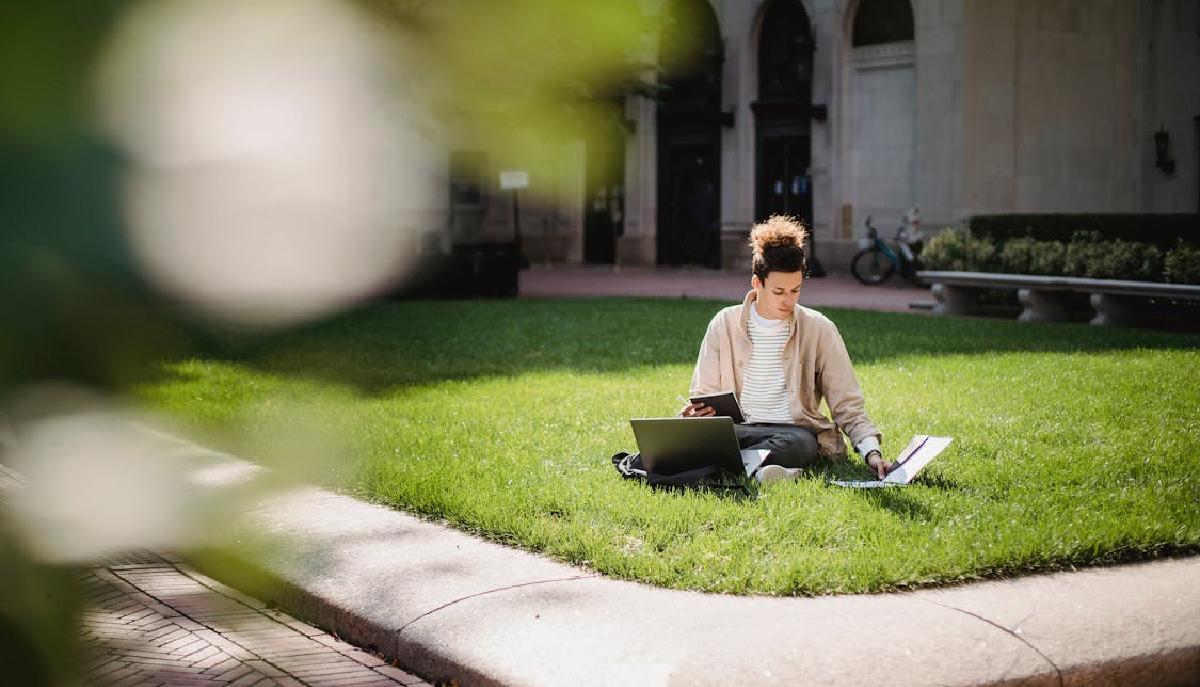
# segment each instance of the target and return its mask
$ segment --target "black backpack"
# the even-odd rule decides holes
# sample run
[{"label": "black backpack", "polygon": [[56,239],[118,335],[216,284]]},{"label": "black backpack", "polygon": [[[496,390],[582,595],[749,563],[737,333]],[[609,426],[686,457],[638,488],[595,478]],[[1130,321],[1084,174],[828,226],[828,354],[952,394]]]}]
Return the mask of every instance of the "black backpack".
[{"label": "black backpack", "polygon": [[624,479],[638,480],[655,489],[678,490],[686,490],[691,489],[726,493],[733,491],[749,497],[750,492],[740,477],[716,466],[707,466],[669,475],[650,472],[645,469],[639,453],[619,452],[610,458],[614,467]]}]

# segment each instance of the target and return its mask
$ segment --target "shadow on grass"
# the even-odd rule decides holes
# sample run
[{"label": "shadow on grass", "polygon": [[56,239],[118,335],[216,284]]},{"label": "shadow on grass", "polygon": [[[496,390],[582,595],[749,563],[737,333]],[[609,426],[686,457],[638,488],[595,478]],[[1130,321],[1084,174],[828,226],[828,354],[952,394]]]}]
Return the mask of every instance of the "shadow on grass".
[{"label": "shadow on grass", "polygon": [[[376,396],[398,388],[459,380],[561,370],[579,373],[602,373],[665,365],[692,366],[710,318],[725,303],[709,301],[626,299],[575,301],[496,301],[376,303],[297,331],[262,339],[197,338],[188,356],[227,361],[262,372],[351,386],[363,396]],[[898,357],[1016,352],[1095,352],[1137,349],[1200,349],[1200,335],[1070,324],[1026,324],[1003,320],[934,318],[921,315],[826,309],[826,313],[838,326],[856,365],[885,363]],[[179,374],[165,371],[165,383]]]},{"label": "shadow on grass", "polygon": [[[907,491],[908,487],[861,488],[844,487],[828,484],[828,489],[843,489],[848,493],[855,494],[879,508],[890,511],[905,519],[926,522],[930,521],[930,510],[920,501],[913,498]],[[834,480],[869,480],[874,478],[860,463],[852,459],[838,462],[812,474],[823,481]],[[966,489],[964,485],[939,475],[924,474],[917,477],[911,486],[920,486],[932,488],[941,491],[960,491]]]},{"label": "shadow on grass", "polygon": [[882,509],[890,511],[903,519],[922,522],[928,522],[930,518],[930,511],[924,504],[908,496],[901,487],[888,487],[890,488],[867,489],[856,489],[866,501]]},{"label": "shadow on grass", "polygon": [[731,503],[742,502],[752,502],[758,498],[760,486],[754,479],[730,475],[726,475],[713,480],[709,483],[685,487],[653,487],[636,479],[625,479],[621,481],[634,489],[643,489],[654,495],[665,498],[687,494],[701,495],[716,498],[722,501]]},{"label": "shadow on grass", "polygon": [[930,487],[942,491],[961,491],[967,488],[962,484],[941,476],[930,476],[922,475],[915,480],[914,484]]}]

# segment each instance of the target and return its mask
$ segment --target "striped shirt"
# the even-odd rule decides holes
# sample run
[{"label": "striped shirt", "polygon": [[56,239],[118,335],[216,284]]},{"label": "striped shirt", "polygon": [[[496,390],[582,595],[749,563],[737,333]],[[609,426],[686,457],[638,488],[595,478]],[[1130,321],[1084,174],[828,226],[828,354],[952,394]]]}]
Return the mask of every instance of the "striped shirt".
[{"label": "striped shirt", "polygon": [[739,401],[749,423],[793,423],[783,370],[782,352],[790,336],[789,320],[770,320],[761,316],[751,304],[748,331],[753,347],[751,355],[743,370],[742,395]]}]

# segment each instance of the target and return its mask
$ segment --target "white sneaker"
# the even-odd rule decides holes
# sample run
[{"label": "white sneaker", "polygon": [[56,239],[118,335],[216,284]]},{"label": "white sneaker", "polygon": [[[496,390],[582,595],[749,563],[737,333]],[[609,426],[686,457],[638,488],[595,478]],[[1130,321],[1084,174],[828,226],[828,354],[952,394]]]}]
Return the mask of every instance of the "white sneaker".
[{"label": "white sneaker", "polygon": [[766,484],[766,483],[786,480],[795,480],[801,473],[801,468],[788,468],[778,465],[771,464],[761,467],[755,474],[755,479],[761,483]]}]

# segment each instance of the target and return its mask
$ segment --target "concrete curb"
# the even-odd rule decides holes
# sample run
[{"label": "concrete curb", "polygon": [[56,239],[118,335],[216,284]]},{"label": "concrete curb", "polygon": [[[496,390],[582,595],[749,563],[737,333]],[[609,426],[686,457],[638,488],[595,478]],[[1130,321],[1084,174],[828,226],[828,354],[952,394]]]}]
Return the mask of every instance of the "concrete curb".
[{"label": "concrete curb", "polygon": [[522,551],[504,547],[389,509],[308,487],[262,501],[239,522],[237,560],[274,581],[244,591],[270,599],[293,614],[395,660],[431,681],[457,681],[463,685],[666,685],[809,684],[972,685],[1197,684],[1200,673],[1200,558],[1169,560],[893,594],[803,598],[740,597],[675,591],[615,580]]}]

